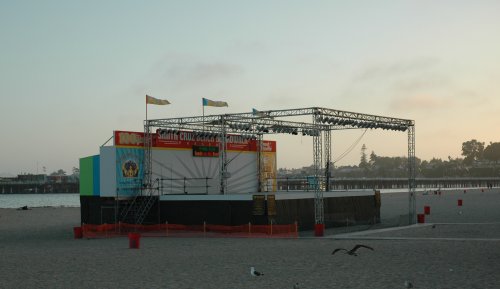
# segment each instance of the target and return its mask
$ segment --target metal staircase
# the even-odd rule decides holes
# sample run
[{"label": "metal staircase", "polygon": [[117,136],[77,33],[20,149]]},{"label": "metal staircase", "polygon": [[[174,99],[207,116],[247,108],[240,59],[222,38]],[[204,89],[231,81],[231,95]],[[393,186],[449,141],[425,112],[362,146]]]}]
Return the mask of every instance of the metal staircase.
[{"label": "metal staircase", "polygon": [[159,202],[159,193],[155,195],[154,190],[160,187],[158,178],[156,181],[158,183],[157,188],[153,187],[152,177],[152,164],[151,160],[152,154],[152,138],[148,121],[146,119],[144,131],[144,154],[143,167],[144,173],[142,187],[136,188],[134,196],[130,201],[124,204],[124,208],[121,210],[120,217],[121,222],[132,224],[142,224],[155,202]]},{"label": "metal staircase", "polygon": [[158,196],[152,195],[153,194],[145,195],[141,195],[139,192],[129,203],[125,205],[124,209],[122,210],[120,218],[121,222],[131,224],[142,224],[144,220],[148,214],[154,203],[158,201]]}]

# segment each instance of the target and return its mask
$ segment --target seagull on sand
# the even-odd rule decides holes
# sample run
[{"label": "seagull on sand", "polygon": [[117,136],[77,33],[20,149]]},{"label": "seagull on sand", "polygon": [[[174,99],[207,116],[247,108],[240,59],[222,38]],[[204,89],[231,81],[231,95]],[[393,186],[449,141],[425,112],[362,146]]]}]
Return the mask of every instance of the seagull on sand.
[{"label": "seagull on sand", "polygon": [[359,244],[355,246],[350,250],[345,249],[343,248],[339,248],[335,249],[332,253],[332,255],[339,251],[344,251],[349,255],[357,256],[356,251],[357,250],[360,248],[365,248],[369,249],[373,251],[374,249],[371,247],[365,245],[361,245]]},{"label": "seagull on sand", "polygon": [[260,276],[264,275],[262,272],[256,271],[254,267],[251,267],[250,270],[251,275],[254,276]]}]

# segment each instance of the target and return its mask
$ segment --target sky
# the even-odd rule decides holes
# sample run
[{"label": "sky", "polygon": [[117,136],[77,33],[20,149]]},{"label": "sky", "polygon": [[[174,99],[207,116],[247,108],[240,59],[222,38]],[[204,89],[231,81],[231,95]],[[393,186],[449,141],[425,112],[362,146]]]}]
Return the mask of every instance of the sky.
[{"label": "sky", "polygon": [[[461,157],[461,143],[473,139],[488,143],[500,141],[500,32],[500,1],[292,1],[22,1],[0,1],[0,130],[2,137],[0,153],[0,174],[41,173],[63,169],[68,172],[79,164],[79,158],[99,154],[99,147],[111,137],[114,130],[142,131],[145,117],[145,94],[169,100],[170,106],[148,106],[148,118],[153,119],[202,115],[201,97],[229,102],[229,108],[206,107],[206,114],[250,112],[252,108],[263,110],[319,107],[415,120],[416,156],[422,159]],[[352,130],[332,133],[333,157],[337,165],[359,165],[361,145],[381,156],[407,156],[407,133],[370,130],[357,142],[364,131]],[[278,167],[296,168],[312,164],[312,142],[308,137],[267,136],[278,141]],[[346,156],[340,159],[354,143],[358,143]]]}]

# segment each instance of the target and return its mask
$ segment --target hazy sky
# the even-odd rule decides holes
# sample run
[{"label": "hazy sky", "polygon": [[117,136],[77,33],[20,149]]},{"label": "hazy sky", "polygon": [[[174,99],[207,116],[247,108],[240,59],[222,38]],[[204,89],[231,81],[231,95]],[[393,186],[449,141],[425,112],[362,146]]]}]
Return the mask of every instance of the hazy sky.
[{"label": "hazy sky", "polygon": [[[462,142],[475,138],[486,143],[500,141],[500,1],[244,1],[126,1],[12,1],[0,1],[0,128],[2,139],[0,154],[0,173],[37,172],[45,166],[48,173],[61,168],[69,172],[81,157],[98,154],[98,149],[112,134],[113,130],[142,130],[145,113],[144,94],[167,99],[173,104],[168,106],[149,106],[149,119],[201,115],[201,97],[227,101],[230,108],[206,108],[206,114],[214,114],[250,111],[253,107],[264,110],[319,106],[343,110],[416,120],[416,155],[422,159],[460,157]],[[351,153],[336,164],[359,164],[361,144],[366,144],[368,151],[387,156],[407,155],[407,133],[369,130]],[[312,162],[312,144],[307,137],[279,137],[278,142],[278,167],[299,167]],[[333,133],[333,160],[339,156],[361,136],[362,130]]]}]

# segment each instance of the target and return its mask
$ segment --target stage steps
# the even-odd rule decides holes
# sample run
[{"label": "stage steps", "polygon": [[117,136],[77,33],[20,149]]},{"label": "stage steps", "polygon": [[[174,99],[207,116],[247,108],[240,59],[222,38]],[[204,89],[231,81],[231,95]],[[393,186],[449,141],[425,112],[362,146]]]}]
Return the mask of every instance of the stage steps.
[{"label": "stage steps", "polygon": [[130,203],[126,204],[125,208],[121,211],[120,220],[122,222],[132,224],[142,224],[145,218],[154,204],[158,200],[158,196],[150,195],[144,196],[136,195]]}]

